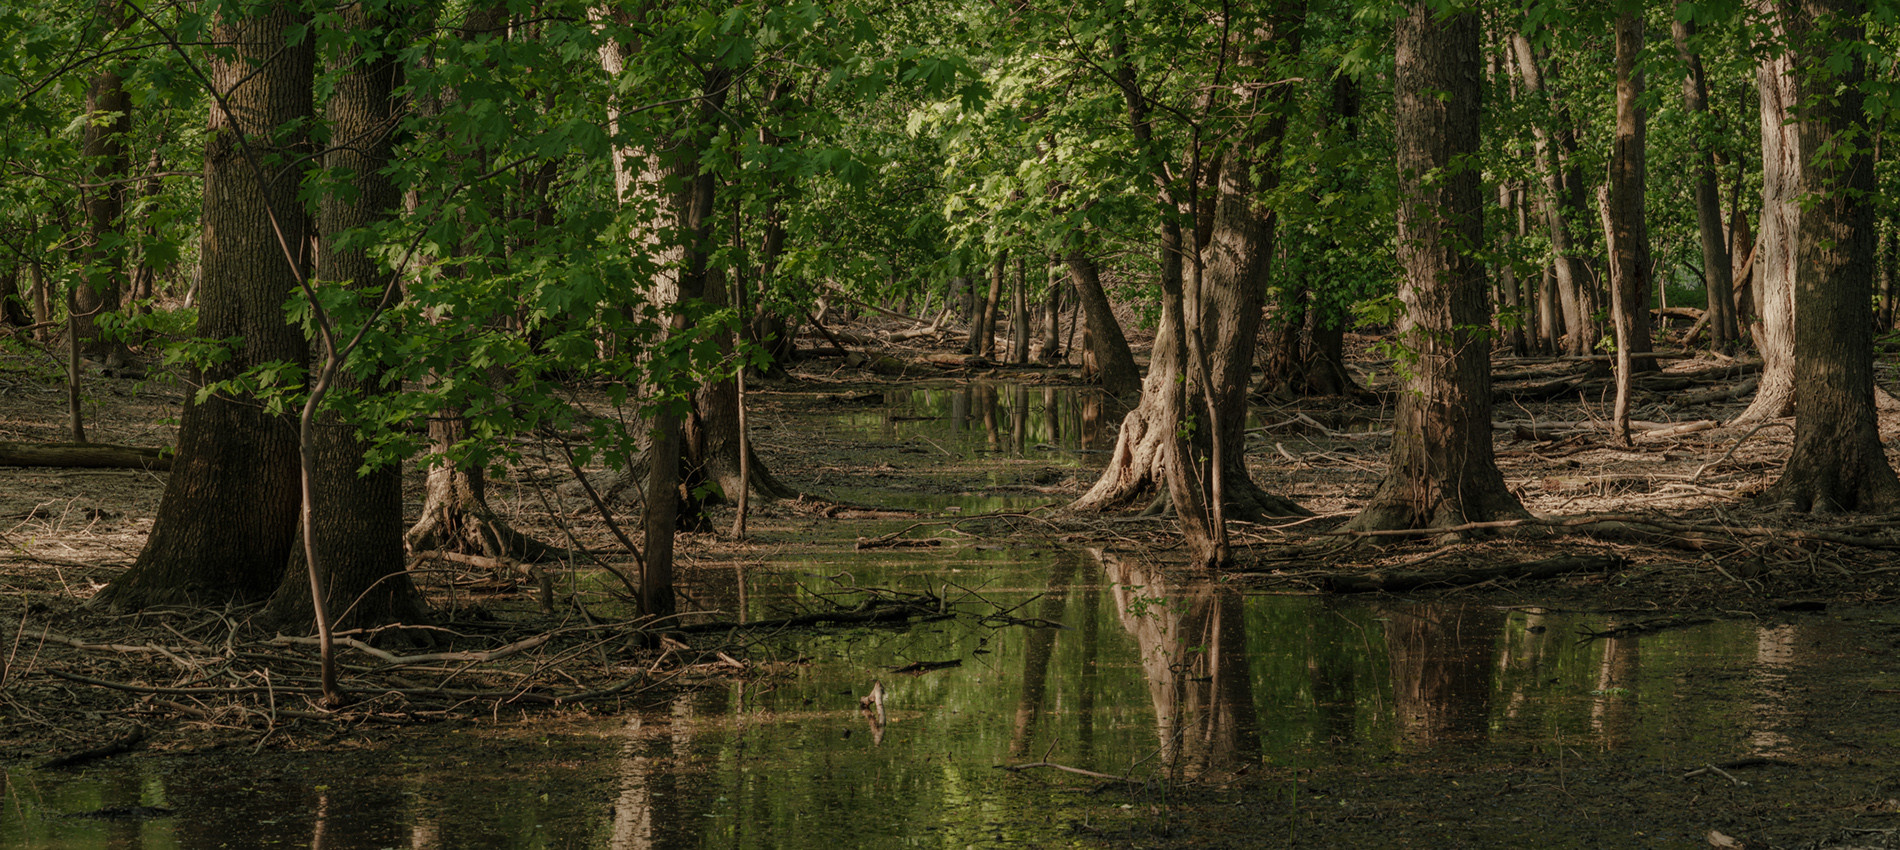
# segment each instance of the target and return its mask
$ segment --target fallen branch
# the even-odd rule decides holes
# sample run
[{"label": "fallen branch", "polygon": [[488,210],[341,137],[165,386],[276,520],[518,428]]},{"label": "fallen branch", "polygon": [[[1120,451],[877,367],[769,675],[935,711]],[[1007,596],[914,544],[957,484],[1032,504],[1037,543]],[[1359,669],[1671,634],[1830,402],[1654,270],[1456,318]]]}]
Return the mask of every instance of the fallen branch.
[{"label": "fallen branch", "polygon": [[995,765],[996,768],[1012,772],[1019,772],[1034,768],[1050,768],[1106,781],[1115,782],[1138,786],[1146,786],[1146,782],[1127,777],[1103,773],[1046,761],[1013,765]]},{"label": "fallen branch", "polygon": [[1441,570],[1389,572],[1348,572],[1324,574],[1317,577],[1318,584],[1325,590],[1335,593],[1399,592],[1428,587],[1448,587],[1467,586],[1500,579],[1540,580],[1569,574],[1611,572],[1628,565],[1627,559],[1617,556],[1578,555],[1561,557],[1527,563],[1464,567]]},{"label": "fallen branch", "polygon": [[70,767],[106,758],[129,751],[144,740],[146,729],[142,726],[135,726],[128,734],[98,747],[49,759],[37,767],[42,770]]},{"label": "fallen branch", "polygon": [[152,470],[169,470],[171,466],[170,450],[87,443],[36,444],[0,442],[0,466],[19,467],[104,468]]}]

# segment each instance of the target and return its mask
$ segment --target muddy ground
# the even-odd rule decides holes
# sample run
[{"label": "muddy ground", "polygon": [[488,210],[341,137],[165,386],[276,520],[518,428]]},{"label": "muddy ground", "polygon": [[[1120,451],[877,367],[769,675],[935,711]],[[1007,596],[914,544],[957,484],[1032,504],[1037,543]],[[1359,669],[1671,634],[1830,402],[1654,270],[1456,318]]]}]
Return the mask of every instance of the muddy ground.
[{"label": "muddy ground", "polygon": [[[1665,431],[1664,425],[1733,419],[1749,398],[1735,389],[1758,365],[1709,355],[1673,359],[1637,393],[1635,418],[1658,426],[1623,448],[1603,428],[1610,392],[1571,363],[1499,357],[1498,460],[1510,485],[1534,514],[1570,524],[1510,530],[1455,542],[1427,537],[1349,538],[1331,532],[1372,493],[1390,447],[1390,365],[1360,354],[1353,367],[1372,393],[1360,398],[1261,399],[1248,442],[1255,480],[1316,512],[1310,521],[1234,526],[1242,550],[1234,578],[1280,592],[1323,592],[1343,573],[1446,572],[1574,555],[1614,556],[1615,568],[1538,580],[1495,578],[1472,586],[1408,589],[1406,597],[1619,612],[1625,622],[1673,618],[1870,617],[1900,597],[1900,535],[1891,516],[1802,517],[1756,503],[1787,455],[1792,422]],[[149,731],[134,755],[216,750],[237,741],[253,752],[322,750],[344,730],[481,716],[511,694],[511,709],[586,712],[589,696],[626,700],[735,675],[747,662],[687,637],[658,645],[569,617],[531,570],[495,572],[432,561],[419,579],[446,618],[435,653],[511,647],[523,657],[559,646],[572,664],[559,673],[472,663],[435,690],[389,673],[362,688],[382,695],[332,716],[308,701],[310,647],[245,631],[243,609],[112,614],[84,603],[132,561],[149,531],[165,479],[151,470],[0,469],[0,653],[0,762],[21,767],[109,743],[137,725]],[[1570,752],[1560,744],[1524,753],[1517,763],[1452,755],[1294,771],[1265,769],[1162,786],[1099,788],[1103,817],[1072,825],[1077,842],[1123,846],[1887,846],[1900,826],[1900,763],[1895,750],[1900,697],[1881,687],[1900,634],[1883,626],[1838,651],[1839,663],[1810,673],[1807,761],[1751,763],[1686,777],[1697,766],[1629,752]],[[755,385],[750,407],[763,460],[811,498],[759,506],[743,542],[728,537],[729,508],[680,542],[689,600],[696,575],[806,542],[882,536],[909,514],[878,510],[862,492],[1011,494],[1059,505],[1091,484],[1091,471],[1038,463],[1034,456],[963,458],[846,438],[799,426],[814,413],[876,406],[895,381],[946,385],[978,379],[1056,386],[1074,382],[1074,370],[959,363],[948,337],[883,347],[909,365],[902,376],[874,375],[823,357],[800,362],[790,378]],[[1167,519],[1074,516],[1045,508],[1020,516],[959,519],[959,534],[1108,546],[1167,563],[1176,545]],[[514,524],[547,540],[575,539],[604,551],[616,545],[599,515],[534,453],[496,486],[495,504]],[[157,379],[89,378],[85,408],[91,440],[148,447],[170,444],[181,391],[154,369]],[[0,442],[56,442],[66,433],[61,367],[48,353],[30,349],[0,357]],[[192,683],[257,681],[281,671],[247,698],[215,699]],[[1882,411],[1882,438],[1900,438],[1900,413]],[[852,339],[873,339],[896,326],[862,322]],[[1688,821],[1731,825],[1713,834],[1683,832]],[[172,692],[117,683],[182,683]],[[1734,761],[1711,751],[1706,765]],[[412,512],[421,483],[411,474]]]}]

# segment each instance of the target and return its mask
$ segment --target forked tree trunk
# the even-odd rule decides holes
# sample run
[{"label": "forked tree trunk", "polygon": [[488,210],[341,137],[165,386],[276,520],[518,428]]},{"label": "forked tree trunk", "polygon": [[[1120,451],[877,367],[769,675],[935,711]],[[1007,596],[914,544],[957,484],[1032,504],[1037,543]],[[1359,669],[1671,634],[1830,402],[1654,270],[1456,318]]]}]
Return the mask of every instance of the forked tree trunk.
[{"label": "forked tree trunk", "polygon": [[[1751,285],[1758,324],[1754,327],[1757,347],[1763,359],[1763,370],[1753,402],[1733,421],[1740,423],[1764,421],[1790,415],[1795,401],[1794,370],[1794,326],[1797,310],[1794,300],[1798,239],[1801,226],[1801,151],[1798,126],[1788,120],[1799,102],[1792,55],[1786,50],[1772,50],[1759,60],[1757,69],[1760,109],[1763,182],[1763,197],[1759,233],[1754,246]],[[1779,31],[1780,21],[1770,25]]]},{"label": "forked tree trunk", "polygon": [[1396,120],[1399,176],[1398,247],[1405,274],[1398,293],[1406,308],[1398,337],[1412,354],[1409,377],[1399,399],[1388,473],[1366,507],[1347,527],[1362,530],[1445,527],[1525,513],[1496,466],[1492,442],[1489,351],[1484,335],[1489,322],[1483,266],[1466,247],[1482,243],[1482,204],[1478,172],[1460,165],[1479,154],[1479,20],[1475,11],[1442,16],[1423,0],[1411,0],[1397,25]]},{"label": "forked tree trunk", "polygon": [[[358,438],[355,427],[331,413],[321,413],[314,429],[312,499],[313,543],[326,612],[335,628],[367,627],[422,618],[428,610],[405,569],[400,465],[390,463],[359,476],[367,446]],[[332,174],[347,175],[348,184],[326,193],[318,203],[319,246],[315,264],[319,286],[351,286],[368,305],[381,301],[394,279],[377,258],[360,248],[340,249],[342,235],[389,218],[401,203],[398,190],[385,171],[391,159],[394,138],[388,131],[403,109],[396,96],[402,66],[395,52],[367,55],[359,48],[349,50],[324,116],[332,132],[323,167]],[[308,628],[313,622],[312,591],[302,547],[298,547],[262,618],[277,628]],[[380,47],[391,33],[388,19],[373,19],[359,6],[349,6],[339,12],[348,28]],[[377,376],[357,377],[342,372],[331,390],[332,396],[384,392]]]},{"label": "forked tree trunk", "polygon": [[[1160,250],[1163,315],[1140,405],[1128,414],[1109,464],[1096,484],[1070,507],[1077,510],[1102,510],[1129,503],[1163,485],[1180,519],[1191,564],[1212,566],[1226,560],[1224,518],[1306,515],[1304,508],[1255,486],[1245,466],[1243,430],[1247,395],[1273,237],[1273,213],[1259,202],[1278,184],[1277,156],[1285,131],[1288,87],[1248,86],[1244,107],[1267,115],[1223,157],[1203,262],[1194,279],[1185,278],[1182,258],[1189,249],[1182,230],[1186,215],[1164,218]],[[1297,54],[1305,9],[1301,2],[1277,3],[1242,50],[1242,61],[1268,77],[1280,70],[1276,65]],[[1157,154],[1146,103],[1126,63],[1117,71],[1136,138],[1141,146]],[[1182,210],[1163,172],[1155,180],[1164,202]]]},{"label": "forked tree trunk", "polygon": [[1866,9],[1859,0],[1780,0],[1774,3],[1793,49],[1799,112],[1790,114],[1800,147],[1799,195],[1802,204],[1797,241],[1794,382],[1797,401],[1794,446],[1782,476],[1762,498],[1814,513],[1889,511],[1900,502],[1900,482],[1886,458],[1875,416],[1872,326],[1872,299],[1875,256],[1874,161],[1864,141],[1868,136],[1861,86],[1866,72],[1862,57],[1854,53],[1843,72],[1830,71],[1831,58],[1819,44],[1859,44],[1863,35],[1859,19]]},{"label": "forked tree trunk", "polygon": [[[227,380],[260,363],[305,362],[309,349],[300,330],[284,320],[283,305],[301,278],[308,218],[299,196],[306,128],[312,116],[314,50],[311,39],[289,37],[311,20],[293,4],[276,4],[241,19],[220,17],[212,39],[230,49],[209,59],[212,83],[221,102],[213,102],[205,151],[200,334],[209,339],[244,338],[232,357],[193,375],[193,386]],[[125,609],[177,603],[253,602],[264,599],[278,587],[295,542],[300,503],[298,438],[295,423],[249,399],[187,393],[174,464],[150,535],[134,566],[99,593],[99,602]]]}]

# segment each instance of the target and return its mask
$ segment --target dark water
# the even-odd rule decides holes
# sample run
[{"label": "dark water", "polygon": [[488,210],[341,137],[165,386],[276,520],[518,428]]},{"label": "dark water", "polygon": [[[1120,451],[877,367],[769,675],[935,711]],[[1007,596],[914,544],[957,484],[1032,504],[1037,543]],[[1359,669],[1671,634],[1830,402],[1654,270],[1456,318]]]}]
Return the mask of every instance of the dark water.
[{"label": "dark water", "polygon": [[[0,847],[679,847],[1034,846],[1066,842],[1101,804],[1086,779],[1045,769],[1016,775],[995,766],[1045,761],[1134,778],[1225,776],[1243,768],[1521,754],[1542,748],[1643,751],[1679,763],[1698,754],[1779,755],[1796,713],[1793,673],[1817,663],[1855,627],[1832,620],[1766,627],[1733,621],[1616,640],[1580,641],[1578,631],[1612,626],[1615,618],[1524,610],[1244,594],[1216,583],[1173,584],[1137,560],[1091,552],[969,549],[866,558],[840,551],[785,561],[702,587],[719,604],[766,616],[812,594],[849,598],[848,586],[942,590],[966,615],[906,629],[864,628],[770,639],[752,649],[753,660],[784,662],[782,674],[689,695],[616,717],[516,719],[496,727],[420,728],[345,737],[332,752],[292,756],[237,751],[112,762],[79,773],[8,772],[0,812]],[[72,813],[133,805],[170,808],[172,814],[140,820],[81,819]],[[984,622],[975,615],[1000,606],[1045,628]],[[878,684],[886,695],[881,729],[859,703]],[[918,661],[961,664],[915,676],[890,671]]]}]

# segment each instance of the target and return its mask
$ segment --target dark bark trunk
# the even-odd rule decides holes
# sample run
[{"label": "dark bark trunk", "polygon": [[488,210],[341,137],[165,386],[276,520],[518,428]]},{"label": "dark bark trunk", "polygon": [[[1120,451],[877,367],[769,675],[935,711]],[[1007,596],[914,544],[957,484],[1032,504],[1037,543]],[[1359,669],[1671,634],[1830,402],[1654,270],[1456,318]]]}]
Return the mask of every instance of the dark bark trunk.
[{"label": "dark bark trunk", "polygon": [[1092,257],[1080,250],[1071,250],[1067,256],[1067,266],[1082,309],[1087,330],[1084,342],[1092,354],[1099,384],[1111,396],[1129,403],[1136,399],[1141,391],[1140,372],[1101,283],[1099,269]]},{"label": "dark bark trunk", "polygon": [[1510,183],[1499,183],[1498,188],[1500,209],[1504,216],[1504,223],[1499,227],[1497,243],[1500,300],[1503,306],[1503,335],[1510,350],[1514,355],[1523,356],[1529,353],[1530,343],[1526,331],[1527,325],[1525,303],[1517,269],[1512,257],[1513,244],[1516,234],[1513,226],[1517,215],[1518,193]]},{"label": "dark bark trunk", "polygon": [[1614,23],[1616,48],[1617,108],[1609,177],[1606,192],[1609,225],[1605,230],[1611,260],[1612,314],[1620,326],[1616,340],[1619,360],[1627,359],[1630,371],[1655,371],[1658,367],[1655,359],[1643,356],[1653,352],[1649,304],[1653,287],[1651,245],[1646,219],[1646,155],[1647,113],[1641,102],[1646,82],[1636,60],[1644,47],[1643,18],[1640,9],[1620,15]]},{"label": "dark bark trunk", "polygon": [[[1732,346],[1735,335],[1732,296],[1731,265],[1723,229],[1715,162],[1709,135],[1713,133],[1713,127],[1706,127],[1695,138],[1695,199],[1698,229],[1702,251],[1711,348],[1717,351],[1726,351]],[[1679,14],[1671,32],[1677,51],[1687,70],[1682,87],[1685,110],[1706,122],[1710,115],[1706,79],[1700,55],[1690,44],[1696,33],[1695,23]]]},{"label": "dark bark trunk", "polygon": [[[390,463],[359,476],[367,447],[353,425],[328,412],[321,413],[313,434],[312,539],[326,611],[334,628],[357,628],[419,619],[427,608],[406,571],[402,516],[401,466]],[[319,202],[316,270],[319,286],[352,287],[367,307],[381,302],[393,284],[392,272],[362,248],[340,249],[342,235],[391,218],[401,201],[397,187],[384,171],[392,159],[392,128],[404,109],[397,95],[401,74],[400,60],[395,53],[365,54],[360,48],[348,51],[324,116],[332,132],[323,167],[347,185],[324,195]],[[312,591],[302,547],[298,549],[262,618],[277,628],[308,628],[313,622]],[[372,18],[358,5],[339,11],[347,27],[380,47],[394,34],[387,18]],[[385,393],[379,375],[340,375],[331,391],[337,396]]]},{"label": "dark bark trunk", "polygon": [[1859,43],[1863,34],[1858,19],[1866,10],[1859,0],[1781,0],[1775,4],[1793,51],[1799,113],[1791,113],[1800,147],[1799,196],[1801,200],[1794,293],[1796,303],[1794,376],[1796,411],[1794,447],[1779,481],[1763,495],[1764,501],[1787,503],[1797,510],[1817,513],[1887,511],[1900,501],[1900,480],[1886,460],[1875,416],[1871,305],[1875,252],[1874,179],[1861,87],[1866,71],[1860,54],[1854,54],[1844,70],[1834,71],[1825,45]]},{"label": "dark bark trunk", "polygon": [[[130,351],[124,343],[105,340],[96,321],[100,313],[119,309],[124,292],[129,245],[123,221],[125,193],[131,165],[125,139],[130,127],[131,104],[121,75],[109,65],[92,79],[85,101],[86,121],[81,146],[95,185],[81,191],[87,238],[81,260],[85,266],[85,280],[76,284],[71,298],[72,320],[68,331],[75,336],[80,354],[109,367],[125,366],[130,360]],[[97,5],[102,25],[117,28],[122,15],[117,0],[104,0]]]},{"label": "dark bark trunk", "polygon": [[[1058,363],[1062,361],[1063,354],[1060,336],[1060,319],[1063,308],[1063,292],[1065,287],[1055,279],[1053,268],[1047,276],[1048,289],[1041,307],[1041,339],[1036,358],[1045,363]],[[1054,258],[1050,257],[1051,265],[1054,266]]]},{"label": "dark bark trunk", "polygon": [[[213,39],[231,49],[210,59],[212,81],[223,102],[212,106],[205,156],[200,333],[209,339],[244,338],[234,356],[193,376],[194,385],[226,380],[259,363],[305,363],[309,349],[300,330],[285,321],[282,306],[302,275],[308,220],[299,196],[306,135],[285,126],[306,126],[312,116],[314,50],[310,38],[290,40],[289,32],[307,26],[310,17],[293,6],[277,5],[258,10],[252,18],[219,20]],[[177,456],[151,533],[134,566],[100,593],[100,601],[125,609],[181,602],[215,603],[259,601],[276,589],[294,545],[300,503],[298,438],[294,424],[253,401],[216,393],[200,400],[188,392],[180,429]]]},{"label": "dark bark trunk", "polygon": [[1012,292],[1011,311],[1010,362],[1019,365],[1028,364],[1030,341],[1030,321],[1027,292],[1027,261],[1020,251],[1016,259],[1016,273],[1014,287]]},{"label": "dark bark trunk", "polygon": [[1394,445],[1386,477],[1362,513],[1348,524],[1355,529],[1443,527],[1525,513],[1496,466],[1492,442],[1489,351],[1481,336],[1489,324],[1483,268],[1469,247],[1481,244],[1483,207],[1478,172],[1466,164],[1479,154],[1479,22],[1475,11],[1443,17],[1418,0],[1409,4],[1397,27],[1396,122],[1400,184],[1397,243],[1405,272],[1399,295],[1406,308],[1398,336],[1415,358],[1396,412]]}]

